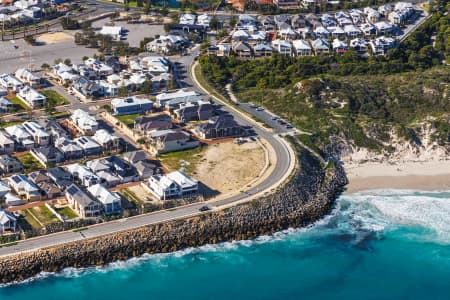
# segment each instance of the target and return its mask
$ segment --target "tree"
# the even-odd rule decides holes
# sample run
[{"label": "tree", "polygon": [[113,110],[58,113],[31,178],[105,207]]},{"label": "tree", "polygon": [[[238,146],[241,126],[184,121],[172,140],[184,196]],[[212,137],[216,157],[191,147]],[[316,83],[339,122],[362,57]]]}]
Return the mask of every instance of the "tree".
[{"label": "tree", "polygon": [[124,97],[128,96],[128,88],[125,86],[123,86],[119,88],[118,91],[118,96],[120,97]]},{"label": "tree", "polygon": [[221,24],[220,23],[218,20],[216,15],[212,15],[214,16],[212,17],[210,22],[209,27],[214,30],[218,30],[219,29]]},{"label": "tree", "polygon": [[150,12],[151,8],[151,0],[147,0],[144,5],[144,12],[147,16]]},{"label": "tree", "polygon": [[28,35],[24,38],[25,42],[26,42],[30,45],[34,45],[36,41],[34,37],[32,35]]},{"label": "tree", "polygon": [[145,81],[144,81],[140,89],[141,92],[145,94],[149,94],[152,90],[152,85],[151,81],[147,80]]}]

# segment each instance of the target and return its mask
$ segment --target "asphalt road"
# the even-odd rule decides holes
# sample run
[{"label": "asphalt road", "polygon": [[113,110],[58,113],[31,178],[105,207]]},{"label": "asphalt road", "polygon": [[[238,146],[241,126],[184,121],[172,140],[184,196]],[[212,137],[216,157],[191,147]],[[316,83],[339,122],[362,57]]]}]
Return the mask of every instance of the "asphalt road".
[{"label": "asphalt road", "polygon": [[[10,255],[15,253],[39,249],[65,243],[131,229],[143,226],[192,216],[202,214],[198,209],[206,204],[204,203],[197,203],[192,205],[180,207],[174,210],[168,211],[161,211],[153,213],[100,224],[89,227],[85,230],[78,232],[66,231],[21,241],[17,244],[12,246],[0,248],[0,256]],[[259,184],[243,193],[225,199],[208,202],[208,206],[213,209],[217,209],[224,205],[229,205],[235,202],[244,200],[257,194],[268,191],[287,176],[295,160],[292,156],[292,152],[288,148],[287,144],[283,141],[275,134],[259,126],[252,120],[229,107],[223,106],[222,110],[228,111],[242,125],[252,127],[255,133],[260,137],[267,140],[273,148],[276,154],[277,158],[274,169],[270,175]],[[193,62],[196,52],[192,55],[181,57],[179,61],[186,67],[179,70],[180,73],[189,74],[188,70]],[[197,86],[189,75],[184,75],[183,82],[179,79],[182,86],[190,86],[194,89],[201,92],[201,88]]]}]

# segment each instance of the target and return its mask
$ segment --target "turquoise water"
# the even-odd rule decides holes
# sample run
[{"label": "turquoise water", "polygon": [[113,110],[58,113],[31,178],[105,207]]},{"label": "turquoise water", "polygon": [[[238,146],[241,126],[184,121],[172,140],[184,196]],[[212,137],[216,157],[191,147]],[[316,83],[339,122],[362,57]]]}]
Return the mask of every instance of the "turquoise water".
[{"label": "turquoise water", "polygon": [[271,237],[261,237],[255,241],[233,242],[202,247],[164,255],[148,255],[125,262],[117,262],[103,268],[69,269],[59,274],[43,274],[28,282],[0,288],[0,300],[59,299],[69,300],[90,299],[197,299],[401,299],[450,299],[450,192],[379,191],[342,197],[334,213],[310,228],[278,233]]}]

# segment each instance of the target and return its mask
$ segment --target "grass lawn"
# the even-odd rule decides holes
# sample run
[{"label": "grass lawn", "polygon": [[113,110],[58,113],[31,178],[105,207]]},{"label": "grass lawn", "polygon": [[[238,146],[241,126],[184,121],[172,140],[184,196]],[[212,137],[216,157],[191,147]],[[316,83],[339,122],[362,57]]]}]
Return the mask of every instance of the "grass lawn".
[{"label": "grass lawn", "polygon": [[8,99],[14,104],[15,111],[20,110],[22,109],[25,110],[31,109],[30,108],[26,103],[16,96],[14,96]]},{"label": "grass lawn", "polygon": [[66,207],[59,208],[55,208],[56,211],[62,216],[68,220],[73,219],[78,217],[78,215],[68,206],[64,206]]},{"label": "grass lawn", "polygon": [[40,93],[47,97],[47,101],[50,103],[51,103],[56,106],[58,105],[62,105],[69,104],[70,102],[60,94],[53,90],[44,90]]},{"label": "grass lawn", "polygon": [[159,155],[159,159],[163,165],[172,171],[178,170],[182,167],[184,167],[186,175],[190,175],[194,170],[196,165],[202,157],[202,153],[207,149],[204,145],[203,147],[199,147],[191,149],[162,154]]},{"label": "grass lawn", "polygon": [[42,228],[42,227],[31,214],[29,210],[30,209],[26,209],[26,210],[21,211],[21,215],[23,216],[25,220],[32,228],[33,229],[38,229]]},{"label": "grass lawn", "polygon": [[42,224],[47,225],[52,224],[50,223],[60,222],[60,220],[45,206],[40,206],[38,207],[34,207],[29,209],[31,212]]},{"label": "grass lawn", "polygon": [[45,168],[44,166],[29,153],[24,153],[26,154],[16,156],[17,159],[23,164],[25,171],[29,171],[29,172]]},{"label": "grass lawn", "polygon": [[24,121],[20,120],[22,121],[11,121],[5,122],[7,121],[0,120],[0,128],[5,128],[10,126],[22,124]]},{"label": "grass lawn", "polygon": [[131,128],[135,125],[134,124],[135,119],[139,117],[141,115],[137,114],[130,114],[132,115],[127,115],[115,116],[116,118],[130,128]]},{"label": "grass lawn", "polygon": [[121,194],[129,201],[134,203],[139,206],[143,205],[145,202],[141,199],[133,192],[128,189],[124,188],[126,189],[122,189],[118,192]]}]

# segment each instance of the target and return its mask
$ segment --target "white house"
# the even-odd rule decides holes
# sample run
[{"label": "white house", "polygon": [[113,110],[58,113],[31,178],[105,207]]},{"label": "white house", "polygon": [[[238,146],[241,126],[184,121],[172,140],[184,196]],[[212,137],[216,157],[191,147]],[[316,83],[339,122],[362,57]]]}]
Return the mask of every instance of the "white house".
[{"label": "white house", "polygon": [[0,209],[0,233],[3,233],[8,230],[15,231],[16,231],[17,221],[15,217],[9,212],[2,209]]},{"label": "white house", "polygon": [[212,17],[210,15],[206,14],[201,14],[203,15],[198,16],[197,20],[197,24],[205,27],[209,27]]},{"label": "white house", "polygon": [[196,16],[193,14],[187,13],[180,15],[179,23],[182,24],[193,25],[195,24]]},{"label": "white house", "polygon": [[152,194],[163,200],[171,198],[179,198],[193,196],[198,193],[198,181],[187,176],[180,171],[176,171],[165,175],[154,175],[149,178],[148,184],[143,186],[148,188]]},{"label": "white house", "polygon": [[21,88],[18,93],[17,96],[26,103],[29,107],[33,108],[40,107],[45,105],[47,101],[46,97],[42,94],[38,92],[33,88],[29,86],[24,86],[26,87]]},{"label": "white house", "polygon": [[272,41],[272,48],[276,51],[283,55],[290,56],[292,55],[292,45],[289,41],[276,39],[278,40],[276,40]]},{"label": "white house", "polygon": [[76,109],[72,114],[70,118],[72,122],[83,134],[88,135],[93,135],[98,129],[98,123],[95,117],[91,116],[88,112],[85,111],[80,109]]},{"label": "white house", "polygon": [[307,40],[295,40],[291,43],[293,43],[294,50],[296,55],[299,56],[308,56],[313,54],[311,46]]},{"label": "white house", "polygon": [[18,144],[22,146],[27,149],[30,149],[34,147],[34,141],[31,135],[20,125],[15,125],[4,128],[5,132]]},{"label": "white house", "polygon": [[121,211],[121,198],[117,192],[111,192],[101,184],[97,184],[89,187],[87,189],[92,196],[103,205],[103,210],[104,214],[108,215],[122,212]]},{"label": "white house", "polygon": [[10,74],[4,74],[0,75],[0,85],[6,89],[14,92],[18,92],[24,85],[21,81],[14,76]]},{"label": "white house", "polygon": [[98,176],[93,173],[89,168],[84,165],[78,163],[66,166],[67,170],[74,178],[78,178],[81,182],[82,185],[88,187],[99,183],[99,179]]},{"label": "white house", "polygon": [[50,141],[50,136],[44,129],[44,128],[35,122],[31,121],[27,121],[22,124],[23,128],[30,134],[34,141],[36,146],[45,146],[49,145]]},{"label": "white house", "polygon": [[34,88],[39,88],[40,86],[40,84],[41,78],[32,73],[30,70],[22,68],[20,68],[15,72],[15,76],[20,80],[26,84]]},{"label": "white house", "polygon": [[29,201],[34,201],[41,200],[41,193],[38,187],[32,182],[24,175],[22,174],[17,174],[19,175],[14,175],[8,178],[8,183],[12,190],[18,195],[25,198]]},{"label": "white house", "polygon": [[182,89],[178,90],[179,91],[168,93],[163,93],[159,94],[156,96],[156,100],[158,104],[160,107],[165,107],[169,102],[169,104],[175,102],[184,102],[184,103],[201,100],[201,97],[197,92],[193,91],[187,91]]},{"label": "white house", "polygon": [[92,139],[98,143],[100,145],[106,150],[111,150],[118,149],[120,144],[120,138],[117,136],[108,132],[107,130],[101,129],[100,128],[92,137]]}]

